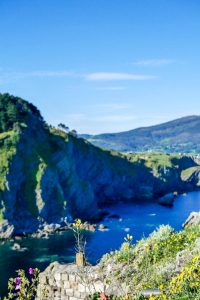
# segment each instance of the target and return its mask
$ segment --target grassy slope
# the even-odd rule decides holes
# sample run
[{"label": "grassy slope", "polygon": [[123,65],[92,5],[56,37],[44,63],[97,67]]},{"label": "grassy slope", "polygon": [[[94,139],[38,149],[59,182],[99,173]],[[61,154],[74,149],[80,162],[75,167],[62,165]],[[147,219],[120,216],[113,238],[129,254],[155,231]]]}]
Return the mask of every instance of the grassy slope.
[{"label": "grassy slope", "polygon": [[8,173],[9,169],[9,163],[13,156],[16,152],[16,144],[18,139],[18,135],[13,131],[9,131],[0,134],[0,191],[3,191],[5,188],[5,177]]},{"label": "grassy slope", "polygon": [[[18,141],[19,137],[17,133],[13,130],[12,131],[8,131],[0,134],[0,195],[1,197],[1,192],[5,191],[6,185],[6,177],[9,171],[9,169],[10,163],[13,157],[16,153],[16,145]],[[5,210],[5,208],[3,202],[0,197],[0,220],[0,221],[4,219],[3,214]]]},{"label": "grassy slope", "polygon": [[[142,164],[142,163],[147,167],[151,169],[155,177],[166,173],[168,169],[173,169],[180,173],[180,176],[182,176],[182,179],[185,180],[196,170],[200,168],[199,167],[190,155],[173,154],[159,153],[154,152],[150,153],[146,153],[128,154],[124,154],[124,155],[129,161],[133,163]],[[188,177],[186,178],[185,174],[188,174]]]},{"label": "grassy slope", "polygon": [[155,289],[159,288],[162,292],[162,296],[150,299],[169,300],[173,299],[192,300],[199,300],[200,292],[200,225],[193,226],[185,229],[179,232],[175,232],[170,226],[161,225],[159,229],[155,231],[147,238],[145,238],[133,244],[131,238],[123,243],[119,250],[106,255],[102,258],[101,265],[106,268],[108,264],[111,264],[113,269],[107,279],[111,281],[118,281],[121,283],[126,282],[130,287],[130,292],[137,291],[137,296],[133,299],[144,299],[140,296],[140,292],[144,289]]}]

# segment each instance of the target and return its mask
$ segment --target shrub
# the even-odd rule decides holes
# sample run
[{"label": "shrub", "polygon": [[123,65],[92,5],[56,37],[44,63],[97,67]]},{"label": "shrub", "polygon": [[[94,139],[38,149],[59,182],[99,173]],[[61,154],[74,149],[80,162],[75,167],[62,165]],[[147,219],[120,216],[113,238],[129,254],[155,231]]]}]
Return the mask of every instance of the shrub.
[{"label": "shrub", "polygon": [[31,300],[35,299],[36,293],[37,291],[37,287],[39,279],[39,270],[37,269],[29,268],[28,272],[29,274],[30,275],[26,276],[25,271],[21,269],[17,271],[18,276],[15,278],[10,278],[8,282],[8,296],[3,298],[5,299],[4,300],[12,299],[19,300]]}]

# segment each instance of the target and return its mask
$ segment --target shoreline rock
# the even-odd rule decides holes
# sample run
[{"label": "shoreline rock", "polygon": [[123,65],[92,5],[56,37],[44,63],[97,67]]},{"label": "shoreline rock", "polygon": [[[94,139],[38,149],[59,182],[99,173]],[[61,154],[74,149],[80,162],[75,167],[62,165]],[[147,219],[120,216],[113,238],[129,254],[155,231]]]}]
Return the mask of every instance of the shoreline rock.
[{"label": "shoreline rock", "polygon": [[[60,232],[64,232],[68,230],[72,230],[73,226],[73,223],[69,223],[64,226],[62,226],[59,224],[53,224],[55,223],[48,224],[44,223],[42,227],[38,228],[38,230],[32,233],[24,233],[20,234],[18,233],[14,234],[14,227],[13,225],[9,225],[8,222],[4,222],[6,223],[0,224],[0,241],[9,240],[13,240],[18,241],[23,239],[32,237],[33,238],[46,238],[50,235],[55,234]],[[83,223],[83,230],[89,231],[93,232],[96,231],[97,225],[95,224],[91,224],[87,222]]]},{"label": "shoreline rock", "polygon": [[116,214],[110,214],[109,216],[108,214],[108,219],[118,219],[119,220],[120,219],[120,215]]},{"label": "shoreline rock", "polygon": [[13,250],[17,250],[21,249],[21,247],[18,243],[14,243],[14,244],[11,249]]},{"label": "shoreline rock", "polygon": [[10,223],[6,220],[0,223],[0,240],[6,239],[10,239],[13,235],[14,230],[14,226],[12,224],[8,224]]},{"label": "shoreline rock", "polygon": [[197,225],[199,224],[200,226],[200,212],[192,212],[186,220],[184,224],[183,225],[184,228],[186,228],[193,225]]},{"label": "shoreline rock", "polygon": [[177,196],[177,194],[173,193],[169,193],[163,196],[164,197],[159,198],[158,202],[160,205],[172,207]]}]

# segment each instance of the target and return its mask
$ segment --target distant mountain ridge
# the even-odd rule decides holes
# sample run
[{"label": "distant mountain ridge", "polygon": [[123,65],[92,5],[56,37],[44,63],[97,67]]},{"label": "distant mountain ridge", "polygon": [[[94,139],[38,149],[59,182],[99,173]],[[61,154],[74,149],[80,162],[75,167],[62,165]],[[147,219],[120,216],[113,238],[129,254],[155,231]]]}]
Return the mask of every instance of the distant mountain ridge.
[{"label": "distant mountain ridge", "polygon": [[167,152],[171,153],[176,152],[189,153],[193,152],[200,153],[200,116],[194,115],[184,117],[171,121],[157,125],[146,127],[142,127],[132,130],[123,132],[115,133],[111,133],[95,135],[90,135],[86,134],[81,136],[89,141],[95,145],[112,150],[125,152],[128,151],[133,151],[140,152],[152,150],[155,151]]}]

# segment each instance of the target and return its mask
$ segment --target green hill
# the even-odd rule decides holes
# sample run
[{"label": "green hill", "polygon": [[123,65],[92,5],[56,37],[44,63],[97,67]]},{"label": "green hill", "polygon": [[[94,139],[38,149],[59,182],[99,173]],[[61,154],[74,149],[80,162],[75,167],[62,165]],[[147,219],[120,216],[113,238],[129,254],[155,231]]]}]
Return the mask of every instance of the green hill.
[{"label": "green hill", "polygon": [[64,218],[72,219],[78,217],[86,220],[90,219],[95,220],[101,216],[101,206],[106,203],[115,203],[119,201],[151,201],[159,198],[168,193],[189,191],[199,188],[200,169],[194,157],[181,155],[154,154],[142,155],[127,155],[102,149],[91,144],[86,140],[47,125],[44,121],[39,111],[30,103],[19,98],[3,93],[0,97],[0,122],[1,126],[0,131],[0,238],[15,234],[32,233],[46,223],[61,223]]},{"label": "green hill", "polygon": [[144,127],[124,132],[116,133],[105,134],[95,135],[81,135],[89,141],[95,145],[109,149],[122,152],[129,151],[133,151],[140,152],[152,150],[153,151],[159,151],[172,153],[177,152],[185,153],[200,152],[200,116],[188,116],[179,119],[158,125],[148,127]]}]

